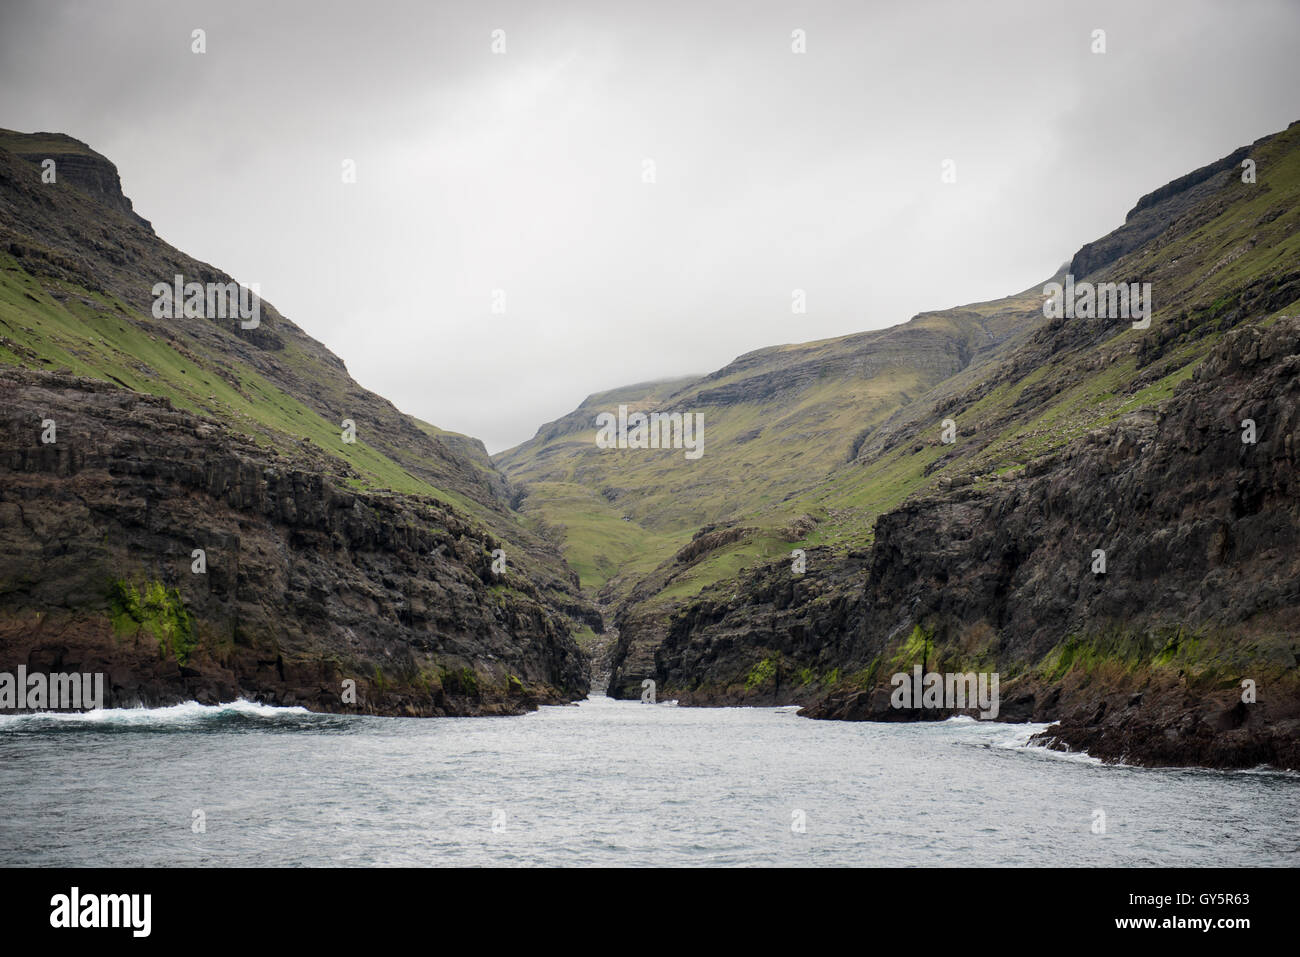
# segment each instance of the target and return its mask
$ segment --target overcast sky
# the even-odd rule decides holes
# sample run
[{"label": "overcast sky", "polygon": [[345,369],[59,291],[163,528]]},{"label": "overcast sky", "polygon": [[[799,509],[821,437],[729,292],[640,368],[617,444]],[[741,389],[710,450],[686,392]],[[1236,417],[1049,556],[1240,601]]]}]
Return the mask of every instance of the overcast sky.
[{"label": "overcast sky", "polygon": [[[1227,2],[712,2],[705,0],[518,2],[35,2],[0,0],[0,127],[68,132],[114,160],[136,208],[166,241],[260,289],[287,316],[342,357],[356,380],[430,423],[481,437],[494,452],[518,443],[595,391],[656,378],[711,371],[751,349],[895,325],[918,312],[1006,295],[1044,280],[1081,245],[1115,228],[1140,195],[1300,117],[1300,5],[1293,0]],[[807,313],[791,314],[792,290],[806,290]],[[1093,30],[1105,29],[1106,53],[1092,54]],[[356,183],[342,183],[343,160],[356,161]],[[206,54],[190,50],[197,28],[206,31]],[[806,53],[792,53],[793,30],[805,31]],[[956,183],[942,182],[943,161],[955,163]],[[493,290],[503,290],[505,314],[493,314]],[[505,53],[493,53],[493,30],[504,31]]]}]

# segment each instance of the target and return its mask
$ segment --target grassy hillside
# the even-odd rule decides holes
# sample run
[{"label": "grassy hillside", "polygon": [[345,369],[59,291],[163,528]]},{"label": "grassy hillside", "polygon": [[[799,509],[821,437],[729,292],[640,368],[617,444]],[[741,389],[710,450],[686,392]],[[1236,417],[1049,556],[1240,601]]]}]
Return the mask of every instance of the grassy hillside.
[{"label": "grassy hillside", "polygon": [[[166,397],[178,408],[204,416],[248,437],[269,453],[311,470],[329,473],[353,489],[432,497],[485,527],[506,546],[509,564],[558,597],[572,590],[571,573],[553,546],[524,526],[509,505],[509,487],[477,440],[445,431],[401,413],[390,402],[360,387],[348,374],[343,362],[263,300],[258,328],[243,329],[237,320],[182,317],[159,320],[152,315],[152,286],[180,274],[188,281],[228,283],[230,276],[175,249],[158,238],[121,193],[116,168],[92,149],[62,134],[23,134],[0,130],[0,363],[99,379],[131,391]],[[41,181],[41,159],[55,156],[59,176],[53,184]],[[355,441],[344,440],[344,419],[355,423]]]},{"label": "grassy hillside", "polygon": [[[134,391],[168,397],[176,407],[228,422],[269,449],[283,449],[295,444],[313,446],[339,461],[334,467],[344,469],[357,486],[434,496],[468,511],[483,511],[481,503],[417,477],[359,436],[355,443],[343,442],[341,428],[255,370],[212,361],[189,347],[171,329],[142,327],[142,319],[117,298],[60,280],[39,279],[24,271],[13,257],[0,252],[0,362],[107,380]],[[300,359],[290,344],[277,357],[288,365]]]},{"label": "grassy hillside", "polygon": [[[495,457],[499,466],[526,491],[523,510],[558,538],[586,588],[612,601],[627,596],[640,578],[687,545],[698,530],[756,520],[769,530],[732,544],[727,561],[703,563],[689,573],[696,586],[678,580],[672,594],[687,594],[701,582],[732,574],[746,555],[770,554],[782,537],[781,528],[802,516],[804,505],[790,503],[828,473],[851,462],[865,437],[891,414],[936,384],[1027,334],[1041,318],[1034,299],[1024,296],[921,316],[893,329],[801,344],[783,345],[746,354],[710,376],[624,388],[591,396],[573,413],[541,428],[534,439]],[[688,411],[704,415],[704,453],[698,460],[687,460],[681,450],[598,449],[595,442],[597,414],[616,411],[621,403],[633,411]]]},{"label": "grassy hillside", "polygon": [[[1244,324],[1267,324],[1300,308],[1300,124],[1259,142],[1251,153],[1260,170],[1258,183],[1242,183],[1235,167],[1216,177],[1205,200],[1175,218],[1156,238],[1079,280],[1151,282],[1154,301],[1151,329],[1138,330],[1123,320],[1058,319],[986,369],[967,370],[940,384],[869,436],[858,459],[795,502],[811,509],[845,510],[844,520],[822,528],[806,542],[854,545],[870,542],[871,518],[921,490],[1008,480],[1062,453],[1100,427],[1125,415],[1158,409],[1191,374],[1228,329]],[[947,447],[939,442],[940,421],[951,417],[958,425],[959,442]]]},{"label": "grassy hillside", "polygon": [[[1218,186],[1207,199],[1172,223],[1152,241],[1079,280],[1108,281],[1129,278],[1153,283],[1152,328],[1138,331],[1122,320],[1056,320],[1051,325],[1075,324],[1067,337],[1047,327],[984,364],[973,364],[934,386],[870,431],[853,463],[837,466],[810,487],[776,506],[747,511],[736,520],[770,530],[784,528],[804,513],[820,520],[784,549],[828,545],[841,552],[870,546],[875,518],[917,494],[965,485],[1012,480],[1125,414],[1157,409],[1192,372],[1229,328],[1244,322],[1266,325],[1280,315],[1297,313],[1300,301],[1300,124],[1260,142],[1252,153],[1260,171],[1257,184],[1242,183],[1235,169],[1217,177]],[[738,556],[762,558],[762,541],[757,537],[733,544],[711,558],[714,566],[738,564]],[[1036,311],[1041,318],[1041,284],[1019,297],[971,308]],[[940,441],[941,421],[947,417],[958,423],[958,442],[947,446]],[[715,578],[712,568],[699,575],[701,584]]]},{"label": "grassy hillside", "polygon": [[[1073,461],[1124,461],[1135,455],[1134,436],[1160,435],[1159,423],[1228,335],[1270,328],[1300,311],[1300,124],[1251,147],[1260,172],[1258,183],[1243,183],[1234,164],[1196,181],[1192,198],[1178,191],[1158,191],[1155,203],[1141,203],[1107,244],[1115,256],[1091,259],[1096,267],[1076,280],[1151,282],[1154,301],[1151,328],[1135,329],[1124,319],[1053,319],[980,367],[967,367],[895,412],[865,437],[853,462],[837,467],[785,503],[740,516],[750,532],[715,549],[695,568],[660,567],[638,594],[650,597],[628,613],[642,627],[622,651],[629,666],[615,669],[615,686],[632,686],[653,663],[671,621],[677,622],[677,643],[704,659],[710,641],[725,633],[736,649],[768,640],[753,624],[771,618],[772,588],[789,588],[788,549],[829,546],[815,553],[819,572],[843,565],[836,587],[808,607],[827,609],[862,592],[867,573],[886,577],[929,548],[932,580],[908,579],[920,607],[974,565],[969,555],[950,568],[944,551],[989,529],[962,526],[981,510],[971,503],[1017,500],[1032,477],[1060,476],[1058,512],[1093,489],[1070,487]],[[1258,416],[1276,449],[1290,428],[1277,393],[1266,407],[1225,396],[1199,413],[1181,405],[1181,418],[1214,418],[1234,443],[1242,416]],[[1167,526],[1150,530],[1128,560],[1159,567],[1165,544],[1216,522],[1213,516],[1188,511],[1161,516]],[[992,587],[1008,588],[1022,562],[1035,548],[1032,528],[1021,531],[1003,556],[983,554],[985,580],[967,601]],[[927,524],[903,554],[868,552],[885,518],[894,534],[924,517]],[[1142,508],[1141,502],[1114,500],[1086,518],[1105,527],[1133,528],[1137,521],[1115,519],[1117,508]],[[989,621],[979,621],[964,638],[991,652],[1005,637]],[[1222,480],[1204,496],[1256,479],[1225,467]],[[850,648],[862,616],[827,629]],[[941,443],[942,420],[957,424],[957,442]],[[793,533],[774,550],[767,535],[784,526]],[[1248,626],[1272,637],[1278,624],[1271,617]],[[1049,596],[1047,608],[1067,608],[1068,596]],[[1078,627],[1119,628],[1123,622],[1094,621]],[[1136,244],[1123,234],[1139,225],[1145,235]],[[1206,547],[1182,560],[1195,570]],[[1209,554],[1223,555],[1227,545],[1210,543]],[[1152,230],[1151,218],[1164,215],[1163,229]],[[1250,569],[1231,579],[1247,587]],[[848,665],[830,652],[826,666]],[[901,622],[915,610],[892,609]],[[1291,519],[1277,515],[1279,535]],[[1259,597],[1275,587],[1260,580]],[[1252,508],[1245,502],[1234,507],[1233,515]],[[721,607],[730,626],[717,625]],[[730,572],[749,567],[744,579]],[[809,520],[789,524],[800,513]]]},{"label": "grassy hillside", "polygon": [[[816,562],[865,561],[875,540],[876,521],[914,502],[1007,483],[1045,471],[1117,421],[1154,417],[1230,330],[1245,324],[1266,325],[1300,307],[1300,125],[1293,125],[1141,199],[1120,228],[1081,249],[1067,269],[1077,281],[1151,283],[1151,327],[1137,330],[1125,319],[1046,319],[1042,282],[1008,298],[919,316],[889,330],[751,352],[709,376],[597,395],[496,461],[526,492],[525,511],[554,532],[588,589],[619,605],[623,636],[614,656],[614,686],[630,688],[655,673],[655,653],[673,621],[706,621],[718,603],[744,603],[743,591],[756,586],[755,570],[788,568],[792,549],[816,550]],[[597,449],[594,417],[621,402],[642,410],[696,410],[705,413],[706,452],[694,463],[671,451]],[[1257,163],[1257,183],[1242,183],[1238,161],[1247,154]],[[945,418],[956,422],[956,442],[940,441]],[[729,641],[759,641],[744,623]]]}]

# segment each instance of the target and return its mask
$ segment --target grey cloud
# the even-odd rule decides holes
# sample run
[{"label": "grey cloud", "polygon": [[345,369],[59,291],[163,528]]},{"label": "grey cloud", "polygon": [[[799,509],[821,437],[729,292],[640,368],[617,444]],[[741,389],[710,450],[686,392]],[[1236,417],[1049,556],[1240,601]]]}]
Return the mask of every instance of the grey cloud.
[{"label": "grey cloud", "polygon": [[[0,15],[0,126],[69,132],[114,159],[136,207],[169,242],[261,286],[268,300],[343,357],[358,380],[438,426],[478,435],[495,451],[523,440],[594,390],[711,368],[753,348],[893,325],[920,311],[1003,295],[1044,279],[1081,244],[1112,229],[1140,194],[1294,120],[1300,65],[1292,52],[1300,11],[1294,3],[918,3],[377,3],[56,2],[8,4]],[[191,29],[207,30],[208,53],[189,53]],[[792,289],[807,290],[808,314],[790,314]],[[1107,54],[1088,52],[1092,29],[1107,30]],[[342,159],[357,160],[358,183],[340,184]],[[806,29],[808,53],[790,53],[790,32]],[[491,55],[491,30],[506,30],[507,54]],[[956,161],[958,182],[940,183],[940,162]],[[492,289],[506,291],[506,315],[491,314]],[[643,160],[656,163],[656,184],[641,183]]]}]

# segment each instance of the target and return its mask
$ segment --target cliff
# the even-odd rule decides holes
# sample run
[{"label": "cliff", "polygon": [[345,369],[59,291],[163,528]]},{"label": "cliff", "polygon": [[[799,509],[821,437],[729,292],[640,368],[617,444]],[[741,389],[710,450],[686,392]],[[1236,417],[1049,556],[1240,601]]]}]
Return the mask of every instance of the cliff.
[{"label": "cliff", "polygon": [[[513,491],[477,441],[413,419],[351,380],[342,361],[264,301],[256,329],[216,316],[153,317],[151,288],[179,273],[188,281],[229,283],[230,276],[163,243],[121,193],[117,172],[105,158],[65,135],[0,133],[0,630],[0,667],[108,671],[111,704],[211,702],[242,696],[273,703],[387,714],[510,713],[586,695],[587,667],[572,634],[602,622],[555,548],[525,527],[509,505]],[[56,182],[43,182],[41,161],[56,158]],[[194,571],[194,550],[203,550],[206,570]]]},{"label": "cliff", "polygon": [[[1057,722],[1043,740],[1110,759],[1149,764],[1300,767],[1300,671],[1296,446],[1300,319],[1300,125],[1294,124],[1144,195],[1119,229],[1079,250],[1055,281],[1150,284],[1151,323],[1135,327],[1128,317],[1046,319],[1043,283],[1003,300],[925,314],[891,330],[753,353],[675,393],[714,415],[744,415],[749,434],[777,439],[758,456],[718,442],[711,465],[661,485],[680,497],[672,546],[614,582],[619,639],[611,654],[610,695],[634,698],[647,678],[685,705],[800,704],[815,718],[887,720],[937,719],[954,709],[894,709],[889,700],[892,674],[912,670],[997,672],[1001,679],[1001,720]],[[651,468],[661,484],[671,474],[647,456],[590,468],[575,437],[548,433],[498,460],[535,496],[566,482],[600,489],[625,518],[641,523],[642,502],[621,492]],[[1256,162],[1258,179],[1242,180],[1243,158]]]}]

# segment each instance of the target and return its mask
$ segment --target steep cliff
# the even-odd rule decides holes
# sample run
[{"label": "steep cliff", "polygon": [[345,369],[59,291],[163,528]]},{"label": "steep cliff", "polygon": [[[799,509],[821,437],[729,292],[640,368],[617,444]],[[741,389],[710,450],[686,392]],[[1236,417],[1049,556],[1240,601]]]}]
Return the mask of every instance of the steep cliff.
[{"label": "steep cliff", "polygon": [[[1300,767],[1300,474],[1300,317],[1233,331],[1159,410],[1128,413],[1048,461],[1005,480],[966,485],[916,499],[878,519],[872,551],[849,556],[810,552],[808,573],[795,577],[785,565],[762,568],[741,581],[732,595],[709,594],[675,618],[654,662],[664,692],[691,702],[805,702],[814,717],[885,720],[947,716],[951,708],[927,714],[891,708],[889,678],[920,663],[939,672],[1000,672],[1003,720],[1061,720],[1050,739],[1103,757],[1148,763]],[[1256,444],[1242,443],[1242,420],[1254,418],[1260,431]],[[1105,573],[1092,570],[1097,547],[1106,551]],[[1243,681],[1252,681],[1257,701],[1243,702]]]},{"label": "steep cliff", "polygon": [[[896,710],[890,704],[891,675],[914,668],[1000,673],[1003,719],[1060,721],[1046,737],[1055,745],[1143,763],[1300,767],[1300,671],[1296,443],[1300,320],[1300,125],[1293,125],[1143,196],[1120,229],[1080,250],[1055,280],[1150,284],[1150,324],[1128,318],[1045,318],[1043,284],[1004,300],[917,318],[892,334],[931,317],[1002,323],[980,348],[956,349],[949,367],[897,394],[855,434],[830,415],[801,434],[784,433],[779,455],[809,467],[785,483],[778,502],[758,495],[703,524],[621,590],[610,694],[633,697],[647,678],[684,704],[801,703],[813,717],[890,720],[945,717],[953,708]],[[798,395],[804,377],[797,363],[756,373],[745,356],[737,380],[718,372],[692,398],[742,405],[758,396]],[[750,482],[729,447],[715,448],[714,474]],[[753,425],[762,433],[790,413],[789,400],[775,402]],[[557,474],[568,464],[560,449],[530,468]],[[865,344],[865,359],[891,339],[883,332]],[[813,449],[840,449],[845,459],[827,464]],[[829,355],[830,393],[845,388]],[[529,471],[507,457],[507,468],[528,484]],[[1241,175],[1246,157],[1258,165],[1257,181]],[[914,340],[893,360],[903,365],[916,353]],[[611,469],[599,480],[617,486],[624,475]]]},{"label": "steep cliff", "polygon": [[[231,277],[168,246],[135,214],[110,161],[67,136],[2,132],[0,140],[0,670],[28,667],[109,671],[114,704],[228,700],[239,695],[327,710],[360,710],[388,714],[463,714],[513,712],[586,694],[587,666],[571,635],[601,620],[554,547],[524,526],[509,505],[512,490],[476,441],[417,421],[353,382],[339,359],[263,301],[257,326],[214,315],[153,316],[153,286],[180,274],[188,281],[227,284]],[[55,159],[53,183],[41,177],[47,157]]]}]

